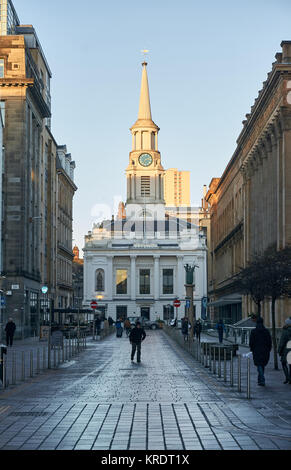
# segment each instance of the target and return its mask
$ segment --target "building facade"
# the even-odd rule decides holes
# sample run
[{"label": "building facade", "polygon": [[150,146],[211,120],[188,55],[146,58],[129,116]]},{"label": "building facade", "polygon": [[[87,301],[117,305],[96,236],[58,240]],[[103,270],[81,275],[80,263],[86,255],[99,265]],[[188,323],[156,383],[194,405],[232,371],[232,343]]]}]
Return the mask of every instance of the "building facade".
[{"label": "building facade", "polygon": [[170,168],[165,171],[164,184],[164,194],[166,207],[174,207],[172,206],[181,207],[190,207],[190,171],[180,171],[174,168]]},{"label": "building facade", "polygon": [[98,309],[115,319],[128,316],[143,317],[153,320],[160,318],[166,320],[173,312],[173,300],[179,296],[182,304],[178,314],[179,318],[185,315],[185,264],[196,265],[196,285],[194,293],[194,304],[197,318],[201,316],[202,299],[207,297],[206,266],[206,252],[205,237],[199,232],[199,227],[179,218],[166,216],[164,193],[164,171],[158,146],[158,126],[152,121],[147,72],[147,64],[143,63],[141,91],[138,119],[131,129],[132,137],[132,148],[127,169],[127,202],[117,218],[94,226],[85,238],[84,257],[84,307],[90,307],[90,302],[97,299]]},{"label": "building facade", "polygon": [[[275,247],[279,250],[291,244],[291,41],[282,41],[282,52],[276,54],[276,59],[259,95],[243,123],[243,129],[237,141],[237,147],[221,178],[212,178],[206,198],[211,207],[211,252],[209,266],[209,286],[210,310],[213,318],[222,317],[231,322],[235,322],[256,311],[255,305],[248,296],[241,296],[236,290],[234,279],[235,274],[251,260],[254,255],[261,254],[270,247]],[[277,304],[277,323],[282,325],[285,318],[290,315],[291,307],[290,300],[281,300]],[[266,300],[263,306],[263,315],[268,326],[271,322],[271,311],[270,302]]]},{"label": "building facade", "polygon": [[[11,1],[1,0],[0,71],[0,101],[5,120],[5,126],[3,132],[4,155],[2,239],[3,247],[3,273],[6,279],[3,283],[6,303],[4,311],[4,321],[10,316],[14,318],[17,328],[17,333],[23,337],[39,331],[40,323],[48,313],[57,296],[57,246],[58,202],[57,198],[58,184],[57,154],[58,146],[51,132],[51,105],[50,90],[51,72],[35,30],[32,25],[21,26]],[[41,291],[43,286],[48,286],[48,294],[43,295]]]}]

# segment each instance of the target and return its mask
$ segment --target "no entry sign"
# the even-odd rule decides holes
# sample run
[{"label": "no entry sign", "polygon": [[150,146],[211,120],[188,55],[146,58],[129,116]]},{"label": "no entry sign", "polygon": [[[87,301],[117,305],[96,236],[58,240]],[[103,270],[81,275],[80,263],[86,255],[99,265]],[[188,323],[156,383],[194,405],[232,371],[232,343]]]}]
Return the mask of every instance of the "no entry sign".
[{"label": "no entry sign", "polygon": [[90,305],[92,309],[97,309],[97,307],[98,305],[96,301],[92,301]]},{"label": "no entry sign", "polygon": [[173,303],[174,307],[178,308],[182,305],[181,304],[180,300],[176,299]]}]

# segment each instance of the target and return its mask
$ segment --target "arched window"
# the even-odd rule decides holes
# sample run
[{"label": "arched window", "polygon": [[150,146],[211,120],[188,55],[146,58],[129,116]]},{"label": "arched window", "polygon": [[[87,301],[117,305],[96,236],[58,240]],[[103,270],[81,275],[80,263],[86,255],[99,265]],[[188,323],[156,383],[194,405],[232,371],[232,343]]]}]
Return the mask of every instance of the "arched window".
[{"label": "arched window", "polygon": [[103,269],[98,269],[96,272],[96,291],[99,292],[104,292],[105,288],[105,274]]}]

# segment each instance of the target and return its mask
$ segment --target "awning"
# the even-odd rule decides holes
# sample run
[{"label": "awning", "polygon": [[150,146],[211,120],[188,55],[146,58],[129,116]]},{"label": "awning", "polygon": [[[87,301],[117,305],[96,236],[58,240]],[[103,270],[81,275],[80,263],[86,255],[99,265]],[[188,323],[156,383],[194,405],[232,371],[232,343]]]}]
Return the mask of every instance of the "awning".
[{"label": "awning", "polygon": [[228,305],[233,304],[240,304],[242,301],[242,296],[238,294],[230,294],[232,295],[225,296],[215,301],[209,303],[208,306],[211,307],[215,307]]}]

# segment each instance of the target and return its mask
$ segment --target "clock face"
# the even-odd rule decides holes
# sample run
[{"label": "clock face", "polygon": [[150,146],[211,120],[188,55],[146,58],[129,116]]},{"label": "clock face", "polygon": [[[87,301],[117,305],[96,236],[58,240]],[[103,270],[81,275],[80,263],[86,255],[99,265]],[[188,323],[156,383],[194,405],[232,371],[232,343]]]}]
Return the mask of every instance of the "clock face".
[{"label": "clock face", "polygon": [[153,159],[151,155],[146,153],[142,154],[141,154],[139,158],[139,162],[142,166],[147,167],[151,165],[153,161]]}]

